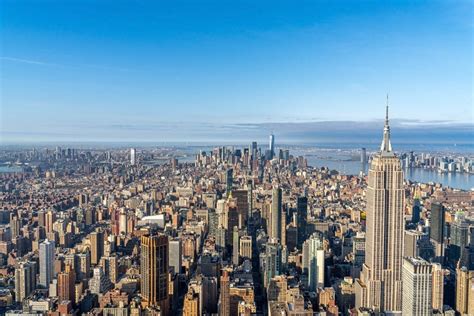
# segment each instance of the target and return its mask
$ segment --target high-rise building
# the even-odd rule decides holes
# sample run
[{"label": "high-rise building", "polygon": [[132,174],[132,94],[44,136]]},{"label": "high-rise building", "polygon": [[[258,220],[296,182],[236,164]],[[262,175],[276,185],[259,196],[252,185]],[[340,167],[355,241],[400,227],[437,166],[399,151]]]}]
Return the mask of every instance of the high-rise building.
[{"label": "high-rise building", "polygon": [[95,265],[99,264],[100,260],[104,253],[104,235],[102,231],[95,231],[90,234],[91,256],[91,265]]},{"label": "high-rise building", "polygon": [[444,289],[444,277],[445,271],[439,263],[433,263],[432,266],[432,310],[443,311]]},{"label": "high-rise building", "polygon": [[306,239],[307,213],[308,204],[308,200],[306,196],[301,196],[297,198],[297,224],[298,230],[297,245],[300,250],[303,243]]},{"label": "high-rise building", "polygon": [[56,215],[51,209],[47,211],[45,215],[45,229],[46,233],[50,233],[53,232],[53,225],[56,220]]},{"label": "high-rise building", "polygon": [[250,236],[242,236],[240,239],[240,249],[239,247],[240,257],[241,257],[245,259],[252,259],[252,237]]},{"label": "high-rise building", "polygon": [[54,276],[54,271],[55,249],[55,245],[54,241],[50,241],[46,239],[45,241],[40,244],[39,249],[39,261],[40,271],[39,280],[39,284],[45,288],[49,287],[49,285]]},{"label": "high-rise building", "polygon": [[470,268],[470,263],[465,264],[464,260],[459,260],[456,271],[456,294],[455,307],[456,311],[462,315],[474,315],[474,270]]},{"label": "high-rise building", "polygon": [[233,170],[232,168],[228,168],[226,171],[225,175],[226,191],[227,196],[231,193],[233,184]]},{"label": "high-rise building", "polygon": [[361,157],[360,161],[362,164],[366,164],[367,163],[367,159],[366,148],[361,148]]},{"label": "high-rise building", "polygon": [[365,237],[365,233],[361,232],[358,232],[352,239],[352,251],[354,255],[353,264],[353,278],[359,278],[360,276],[361,269],[365,261],[365,243],[366,245]]},{"label": "high-rise building", "polygon": [[270,239],[270,241],[266,244],[264,268],[264,286],[267,287],[271,279],[275,276],[280,275],[281,271],[282,261],[282,248],[281,244],[279,244],[277,239]]},{"label": "high-rise building", "polygon": [[450,243],[450,253],[449,257],[453,262],[457,262],[461,256],[463,251],[469,243],[469,226],[464,219],[458,219],[453,222],[451,226]]},{"label": "high-rise building", "polygon": [[102,267],[97,267],[93,269],[93,276],[89,281],[89,288],[92,294],[93,293],[99,295],[103,294],[113,287],[109,278],[106,276]]},{"label": "high-rise building", "polygon": [[130,162],[132,166],[136,164],[136,150],[135,148],[131,148],[130,151]]},{"label": "high-rise building", "polygon": [[435,253],[436,261],[442,262],[444,259],[444,254],[445,222],[445,210],[442,204],[438,203],[434,203],[431,205],[430,224],[430,238],[434,245],[435,249]]},{"label": "high-rise building", "polygon": [[68,264],[65,268],[64,272],[60,272],[58,275],[58,296],[60,301],[69,300],[73,305],[75,302],[75,274],[74,267]]},{"label": "high-rise building", "polygon": [[220,279],[220,287],[219,308],[219,316],[230,316],[230,276],[228,271],[227,270],[223,270]]},{"label": "high-rise building", "polygon": [[282,230],[281,226],[282,224],[282,191],[280,187],[274,186],[272,193],[271,217],[270,230],[269,237],[276,239],[281,240],[281,236]]},{"label": "high-rise building", "polygon": [[199,294],[195,292],[194,288],[189,288],[187,294],[186,294],[184,299],[183,316],[199,316],[200,314],[200,303]]},{"label": "high-rise building", "polygon": [[325,257],[323,247],[323,241],[319,233],[315,233],[303,243],[303,271],[307,276],[308,284],[307,284],[310,291],[315,291],[319,287],[324,287],[324,270],[325,268],[324,263]]},{"label": "high-rise building", "polygon": [[21,302],[36,289],[36,264],[33,262],[20,262],[15,269],[15,298],[17,302]]},{"label": "high-rise building", "polygon": [[141,273],[141,294],[147,306],[159,306],[161,311],[162,315],[168,315],[169,308],[168,291],[168,251],[169,245],[168,238],[166,235],[159,233],[153,233],[149,235],[141,237],[141,259],[140,263]]},{"label": "high-rise building", "polygon": [[270,159],[273,159],[275,155],[274,141],[275,139],[273,134],[274,133],[270,134],[269,139],[269,145]]},{"label": "high-rise building", "polygon": [[387,109],[383,139],[380,152],[374,156],[369,169],[367,193],[366,238],[366,255],[360,279],[356,283],[356,307],[372,308],[376,313],[401,311],[402,307],[401,303],[402,282],[401,277],[404,225],[404,179],[400,160],[392,150],[390,139],[390,129],[388,117],[388,104]]},{"label": "high-rise building", "polygon": [[109,256],[105,256],[101,258],[100,264],[103,270],[105,276],[114,284],[118,282],[119,271],[118,270],[119,266],[118,265],[118,257],[115,255],[111,255]]},{"label": "high-rise building", "polygon": [[420,252],[419,251],[418,243],[424,234],[420,232],[415,230],[407,230],[406,232],[405,230],[404,243],[404,257],[418,257]]},{"label": "high-rise building", "polygon": [[426,261],[420,258],[405,257],[403,261],[403,280],[402,309],[403,315],[420,316],[428,316],[432,315],[432,265]]},{"label": "high-rise building", "polygon": [[169,267],[174,269],[174,273],[181,273],[182,261],[182,246],[181,239],[179,238],[170,238],[169,241]]}]

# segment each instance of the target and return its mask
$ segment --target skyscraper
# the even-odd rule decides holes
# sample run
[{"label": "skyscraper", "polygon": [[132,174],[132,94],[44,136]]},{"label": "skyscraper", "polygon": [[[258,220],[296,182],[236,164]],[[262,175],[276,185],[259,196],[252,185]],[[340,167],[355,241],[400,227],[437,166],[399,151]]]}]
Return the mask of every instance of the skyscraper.
[{"label": "skyscraper", "polygon": [[65,271],[58,274],[58,296],[60,301],[67,300],[71,301],[71,303],[75,304],[75,274],[74,267],[70,265],[66,265]]},{"label": "skyscraper", "polygon": [[435,241],[441,243],[443,242],[444,238],[444,227],[445,223],[444,208],[440,203],[433,203],[431,206],[430,234],[430,238]]},{"label": "skyscraper", "polygon": [[228,168],[226,171],[225,177],[226,187],[226,193],[228,197],[231,192],[233,184],[233,170],[232,168]]},{"label": "skyscraper", "polygon": [[104,251],[104,235],[102,231],[95,231],[90,234],[91,256],[91,265],[95,265],[99,264],[100,260],[100,259],[103,255]]},{"label": "skyscraper", "polygon": [[282,223],[282,191],[280,187],[274,186],[272,193],[271,217],[270,234],[270,238],[281,239],[281,235],[282,229],[281,227]]},{"label": "skyscraper", "polygon": [[367,195],[366,255],[360,279],[356,284],[356,307],[372,308],[376,312],[402,311],[401,299],[402,284],[401,277],[404,224],[404,180],[400,160],[393,152],[390,141],[390,129],[388,117],[388,106],[387,104],[383,139],[380,152],[374,156],[369,170]]},{"label": "skyscraper", "polygon": [[168,297],[168,249],[169,245],[167,236],[159,233],[153,233],[149,235],[141,237],[141,260],[140,264],[141,272],[141,293],[145,303],[149,306],[160,306],[160,308],[162,315],[168,315],[169,308]]},{"label": "skyscraper", "polygon": [[135,148],[131,148],[130,151],[130,162],[132,166],[136,164],[136,150]]},{"label": "skyscraper", "polygon": [[36,268],[34,262],[20,262],[15,269],[15,297],[17,302],[22,302],[31,292],[35,290],[36,284]]},{"label": "skyscraper", "polygon": [[324,263],[325,257],[323,247],[323,242],[321,237],[318,233],[314,233],[311,237],[306,240],[303,245],[303,272],[307,274],[308,282],[308,287],[310,291],[315,291],[319,287],[324,287]]},{"label": "skyscraper", "polygon": [[307,214],[307,208],[308,200],[306,196],[301,196],[297,198],[297,223],[298,231],[297,244],[299,249],[301,249],[301,245],[306,239]]},{"label": "skyscraper", "polygon": [[181,239],[179,238],[173,238],[169,240],[169,267],[174,269],[174,273],[181,273],[182,261],[182,246]]},{"label": "skyscraper", "polygon": [[442,311],[443,307],[444,289],[444,275],[445,271],[439,263],[433,263],[432,266],[432,306],[433,310]]},{"label": "skyscraper", "polygon": [[54,241],[50,241],[46,239],[45,241],[40,244],[39,249],[39,263],[40,267],[39,284],[45,288],[49,287],[49,285],[54,276],[54,271],[55,249],[55,245]]},{"label": "skyscraper", "polygon": [[434,203],[431,205],[430,224],[430,238],[434,245],[435,251],[435,261],[442,262],[444,261],[444,239],[445,235],[444,231],[445,227],[445,210],[442,204],[438,203]]},{"label": "skyscraper", "polygon": [[403,309],[403,315],[418,316],[428,316],[432,315],[432,265],[426,261],[420,258],[405,257],[403,261]]},{"label": "skyscraper", "polygon": [[274,137],[273,132],[271,135],[270,133],[269,140],[269,145],[270,159],[273,159],[275,155],[274,141]]},{"label": "skyscraper", "polygon": [[220,279],[220,285],[219,312],[219,316],[229,316],[230,314],[230,278],[229,273],[227,270],[223,270]]},{"label": "skyscraper", "polygon": [[271,239],[266,245],[265,255],[264,270],[264,286],[267,287],[271,279],[275,276],[280,275],[281,271],[282,259],[282,248],[276,239]]}]

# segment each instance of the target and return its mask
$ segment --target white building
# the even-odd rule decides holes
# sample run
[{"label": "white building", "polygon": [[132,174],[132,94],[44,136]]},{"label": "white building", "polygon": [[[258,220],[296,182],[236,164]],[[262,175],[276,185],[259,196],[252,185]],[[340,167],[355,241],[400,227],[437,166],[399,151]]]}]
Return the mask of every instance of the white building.
[{"label": "white building", "polygon": [[47,288],[54,277],[54,271],[55,249],[55,242],[47,239],[39,245],[39,263],[40,267],[39,284],[44,287]]},{"label": "white building", "polygon": [[402,309],[403,315],[420,316],[428,316],[432,315],[432,265],[428,262],[420,258],[405,257],[403,261],[402,276],[403,285],[402,298]]}]

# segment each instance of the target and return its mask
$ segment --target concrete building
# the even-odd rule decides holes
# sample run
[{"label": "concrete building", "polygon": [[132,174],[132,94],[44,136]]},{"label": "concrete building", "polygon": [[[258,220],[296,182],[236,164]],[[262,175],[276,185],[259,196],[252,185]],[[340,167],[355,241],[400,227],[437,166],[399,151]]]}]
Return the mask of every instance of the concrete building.
[{"label": "concrete building", "polygon": [[403,289],[402,300],[403,298],[402,309],[403,315],[420,316],[428,316],[432,315],[432,265],[426,261],[420,258],[405,257],[403,263]]}]

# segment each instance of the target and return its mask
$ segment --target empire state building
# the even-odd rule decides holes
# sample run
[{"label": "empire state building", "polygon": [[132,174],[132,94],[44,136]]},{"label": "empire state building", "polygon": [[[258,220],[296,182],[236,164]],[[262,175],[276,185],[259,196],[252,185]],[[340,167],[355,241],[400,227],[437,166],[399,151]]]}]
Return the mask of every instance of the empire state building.
[{"label": "empire state building", "polygon": [[388,117],[388,103],[387,105],[383,139],[379,153],[375,155],[370,166],[368,174],[366,229],[366,253],[365,262],[362,268],[361,278],[356,281],[356,309],[371,309],[377,314],[401,314],[402,306],[402,266],[404,219],[404,179],[400,159],[393,153],[390,141],[390,129]]}]

